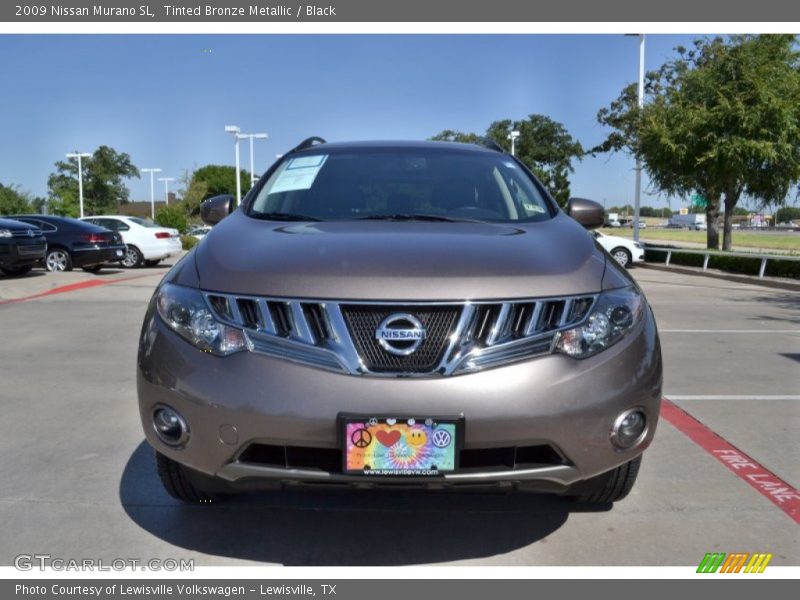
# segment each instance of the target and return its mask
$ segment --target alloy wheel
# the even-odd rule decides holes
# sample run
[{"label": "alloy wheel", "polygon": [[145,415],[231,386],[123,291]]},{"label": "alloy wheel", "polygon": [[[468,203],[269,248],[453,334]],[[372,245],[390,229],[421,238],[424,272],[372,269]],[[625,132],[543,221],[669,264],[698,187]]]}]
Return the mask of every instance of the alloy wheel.
[{"label": "alloy wheel", "polygon": [[47,255],[46,262],[47,271],[66,271],[69,259],[66,252],[60,250],[54,250]]},{"label": "alloy wheel", "polygon": [[136,250],[127,246],[124,259],[122,261],[122,265],[127,268],[132,268],[137,264],[138,260],[138,254]]},{"label": "alloy wheel", "polygon": [[620,265],[624,267],[628,265],[629,257],[627,251],[621,249],[616,251],[613,255],[615,259]]}]

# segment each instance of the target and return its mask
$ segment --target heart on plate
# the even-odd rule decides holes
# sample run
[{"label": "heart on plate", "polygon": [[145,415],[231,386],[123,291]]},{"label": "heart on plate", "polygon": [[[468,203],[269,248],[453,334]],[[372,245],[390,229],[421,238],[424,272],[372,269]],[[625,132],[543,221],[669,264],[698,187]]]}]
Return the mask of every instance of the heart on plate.
[{"label": "heart on plate", "polygon": [[395,425],[397,421],[393,418],[388,418],[387,420],[386,418],[386,423],[390,426],[391,426]]},{"label": "heart on plate", "polygon": [[380,430],[376,432],[375,436],[380,443],[386,447],[390,447],[397,443],[400,440],[401,434],[399,430]]}]

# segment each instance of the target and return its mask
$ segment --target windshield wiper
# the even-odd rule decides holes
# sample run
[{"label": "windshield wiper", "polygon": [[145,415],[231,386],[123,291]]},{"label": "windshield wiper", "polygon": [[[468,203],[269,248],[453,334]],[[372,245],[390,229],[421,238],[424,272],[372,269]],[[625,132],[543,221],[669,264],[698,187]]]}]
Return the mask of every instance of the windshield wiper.
[{"label": "windshield wiper", "polygon": [[295,213],[273,212],[263,213],[257,212],[259,213],[251,213],[250,216],[257,219],[279,221],[310,221],[317,222],[322,220],[319,218]]},{"label": "windshield wiper", "polygon": [[378,220],[401,221],[420,221],[443,222],[479,222],[474,220],[448,217],[439,215],[408,213],[400,213],[398,214],[372,215],[358,218],[357,220]]}]

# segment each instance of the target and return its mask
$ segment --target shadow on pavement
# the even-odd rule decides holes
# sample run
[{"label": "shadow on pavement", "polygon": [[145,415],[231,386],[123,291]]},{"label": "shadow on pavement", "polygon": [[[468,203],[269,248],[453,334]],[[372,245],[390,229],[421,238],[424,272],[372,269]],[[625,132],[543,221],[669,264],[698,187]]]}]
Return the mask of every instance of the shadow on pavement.
[{"label": "shadow on pavement", "polygon": [[9,275],[0,270],[0,280],[17,281],[21,281],[27,279],[34,279],[42,276],[46,274],[46,271],[42,270],[34,269],[27,273],[20,275]]},{"label": "shadow on pavement", "polygon": [[144,440],[132,454],[122,474],[119,493],[124,510],[135,523],[155,536],[175,546],[212,555],[290,565],[402,565],[432,563],[488,557],[513,551],[541,540],[561,527],[571,511],[587,510],[584,506],[559,497],[524,493],[457,493],[447,492],[303,489],[241,494],[213,505],[185,505],[169,497],[162,488],[155,470],[152,449]]}]

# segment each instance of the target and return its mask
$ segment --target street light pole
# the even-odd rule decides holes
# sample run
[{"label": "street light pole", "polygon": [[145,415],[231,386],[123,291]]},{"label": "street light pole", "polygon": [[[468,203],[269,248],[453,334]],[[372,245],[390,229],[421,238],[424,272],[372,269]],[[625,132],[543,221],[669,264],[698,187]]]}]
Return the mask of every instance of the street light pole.
[{"label": "street light pole", "polygon": [[249,138],[250,154],[250,163],[251,183],[251,187],[255,186],[256,178],[254,168],[254,139],[264,139],[268,138],[268,134],[264,133],[255,133],[249,134],[243,133],[239,133],[238,136],[240,138]]},{"label": "street light pole", "polygon": [[[639,241],[639,225],[641,201],[641,176],[642,168],[641,159],[637,151],[636,162],[636,168],[634,210],[634,220],[633,235],[634,241]],[[640,112],[644,104],[645,44],[645,34],[639,34],[639,63],[638,96],[637,102]]]},{"label": "street light pole", "polygon": [[163,170],[160,168],[143,168],[139,171],[150,173],[150,188],[151,210],[151,217],[154,221],[155,218],[154,199],[154,180],[153,176],[155,172],[160,172]]},{"label": "street light pole", "polygon": [[176,179],[173,177],[164,177],[162,178],[158,178],[159,181],[163,181],[165,186],[165,205],[167,205],[168,207],[169,189],[169,182],[173,181]]},{"label": "street light pole", "polygon": [[84,218],[84,202],[83,195],[82,172],[82,157],[89,157],[92,155],[88,153],[83,153],[76,151],[74,153],[70,153],[66,154],[66,158],[77,158],[78,164],[79,193],[79,206],[80,218]]},{"label": "street light pole", "polygon": [[511,152],[512,156],[515,156],[515,140],[520,137],[520,132],[515,130],[516,131],[511,131],[507,138],[511,140]]},{"label": "street light pole", "polygon": [[236,182],[236,188],[237,206],[241,204],[241,192],[240,169],[239,141],[241,136],[241,131],[239,127],[234,125],[225,126],[225,132],[230,133],[234,135],[235,145]]}]

